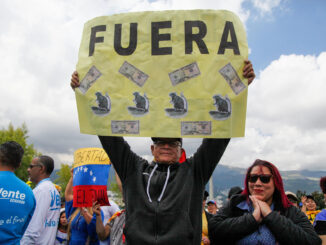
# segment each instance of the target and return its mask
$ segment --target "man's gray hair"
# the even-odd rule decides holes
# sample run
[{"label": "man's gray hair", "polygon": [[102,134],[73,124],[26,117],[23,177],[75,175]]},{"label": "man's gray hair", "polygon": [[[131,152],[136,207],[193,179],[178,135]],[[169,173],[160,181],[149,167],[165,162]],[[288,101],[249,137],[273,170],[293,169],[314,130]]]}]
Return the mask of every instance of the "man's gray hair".
[{"label": "man's gray hair", "polygon": [[39,160],[39,164],[42,164],[45,168],[46,174],[51,175],[52,172],[54,168],[54,161],[51,157],[44,155],[38,157]]}]

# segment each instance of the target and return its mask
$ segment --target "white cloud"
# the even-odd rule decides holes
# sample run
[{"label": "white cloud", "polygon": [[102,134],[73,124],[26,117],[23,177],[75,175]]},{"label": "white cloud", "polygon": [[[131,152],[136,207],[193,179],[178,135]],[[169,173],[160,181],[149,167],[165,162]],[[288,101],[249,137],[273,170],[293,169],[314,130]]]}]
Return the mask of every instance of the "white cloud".
[{"label": "white cloud", "polygon": [[[79,134],[78,119],[74,95],[69,86],[70,76],[76,65],[83,24],[88,20],[97,16],[130,11],[176,9],[226,9],[235,12],[244,22],[249,18],[250,12],[242,7],[244,0],[224,1],[165,0],[159,1],[133,0],[110,1],[100,0],[74,0],[70,1],[56,0],[35,1],[6,0],[1,2],[0,14],[1,18],[0,26],[1,68],[0,113],[0,127],[5,127],[11,122],[17,127],[26,121],[31,141],[38,150],[55,158],[56,164],[72,162],[74,150],[83,147],[100,147],[97,137]],[[305,167],[304,163],[319,164],[323,159],[320,143],[326,145],[323,124],[325,104],[318,93],[323,93],[322,82],[325,78],[325,53],[318,57],[308,56],[283,56],[264,70],[250,88],[247,127],[247,136],[243,139],[233,139],[222,161],[223,164],[238,165],[250,163],[258,156],[272,161],[274,158],[282,164],[291,156],[291,160],[296,163],[292,167]],[[128,138],[134,150],[150,160],[150,139]],[[188,155],[192,154],[201,140],[186,139],[185,144]],[[257,8],[268,10],[277,7],[269,2],[264,4],[255,4]],[[291,132],[291,137],[284,137],[284,132]],[[289,150],[296,150],[295,154]]]},{"label": "white cloud", "polygon": [[273,162],[282,170],[307,169],[324,169],[326,146],[326,126],[325,122],[326,118],[326,99],[324,95],[326,76],[326,51],[318,56],[289,55],[287,56],[282,56],[277,60],[273,61],[267,68],[260,72],[259,76],[249,88],[246,133],[246,137],[242,139],[233,139],[223,159],[223,163],[236,166],[247,166],[257,158],[259,158]]},{"label": "white cloud", "polygon": [[281,0],[252,0],[254,7],[261,11],[262,14],[269,13],[271,13],[273,9],[279,6],[281,2]]},{"label": "white cloud", "polygon": [[[259,118],[265,118],[274,124],[276,120],[279,125],[294,125],[301,130],[309,130],[318,128],[325,129],[325,123],[323,122],[326,118],[326,114],[321,112],[326,110],[325,105],[326,100],[322,93],[325,87],[326,71],[326,53],[321,53],[318,57],[312,56],[294,55],[282,56],[277,60],[271,63],[265,70],[260,73],[260,77],[257,80],[255,86],[250,93],[252,96],[250,101],[252,106],[250,116],[258,117],[257,115],[259,111]],[[274,129],[268,129],[271,131]]]}]

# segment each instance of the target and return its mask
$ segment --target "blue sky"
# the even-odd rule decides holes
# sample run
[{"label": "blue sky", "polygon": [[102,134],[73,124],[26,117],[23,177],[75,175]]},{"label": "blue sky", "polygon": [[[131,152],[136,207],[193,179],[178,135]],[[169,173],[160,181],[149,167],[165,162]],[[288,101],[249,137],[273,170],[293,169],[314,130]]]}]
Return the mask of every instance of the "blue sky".
[{"label": "blue sky", "polygon": [[[249,58],[253,63],[257,75],[254,83],[249,87],[245,138],[233,138],[220,162],[228,166],[247,167],[257,158],[264,159],[274,163],[282,170],[309,169],[326,169],[326,123],[326,98],[325,94],[326,68],[326,20],[325,15],[326,1],[320,0],[144,0],[47,0],[39,1],[5,0],[0,2],[0,65],[1,77],[0,104],[0,127],[7,127],[10,122],[15,126],[20,126],[25,122],[29,130],[29,140],[41,153],[51,155],[55,160],[57,169],[63,163],[72,163],[74,150],[84,147],[100,147],[99,141],[96,136],[80,134],[75,97],[69,85],[70,77],[76,66],[80,41],[84,23],[94,17],[133,11],[189,9],[226,9],[232,11],[238,15],[246,27],[250,52]],[[148,138],[127,138],[134,151],[148,160],[152,159],[149,147],[152,141]],[[185,139],[185,147],[188,155],[193,154],[201,140]]]},{"label": "blue sky", "polygon": [[243,4],[249,8],[254,16],[249,18],[246,23],[247,28],[248,42],[251,51],[250,58],[255,65],[256,70],[264,69],[267,66],[274,60],[278,59],[282,55],[296,54],[311,55],[318,55],[325,50],[326,38],[326,34],[325,30],[326,22],[325,14],[326,8],[326,1],[320,0],[290,0],[286,1],[282,1],[279,6],[263,16],[260,11],[254,8],[252,3],[248,1]]}]

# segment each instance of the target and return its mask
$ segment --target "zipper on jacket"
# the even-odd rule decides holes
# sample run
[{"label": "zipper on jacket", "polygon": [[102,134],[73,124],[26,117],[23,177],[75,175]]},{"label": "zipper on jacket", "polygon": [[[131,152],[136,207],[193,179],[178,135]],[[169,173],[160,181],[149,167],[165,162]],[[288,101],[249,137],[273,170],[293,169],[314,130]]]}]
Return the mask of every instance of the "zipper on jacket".
[{"label": "zipper on jacket", "polygon": [[157,205],[155,207],[155,240],[154,244],[157,244],[158,240],[158,220],[157,213],[158,215],[159,202],[157,202]]}]

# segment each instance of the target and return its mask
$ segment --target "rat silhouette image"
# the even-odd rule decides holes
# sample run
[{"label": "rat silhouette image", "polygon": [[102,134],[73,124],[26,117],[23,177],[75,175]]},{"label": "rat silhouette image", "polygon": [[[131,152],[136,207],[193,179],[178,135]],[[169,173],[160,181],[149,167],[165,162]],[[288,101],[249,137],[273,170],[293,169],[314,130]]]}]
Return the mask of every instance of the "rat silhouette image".
[{"label": "rat silhouette image", "polygon": [[134,92],[133,95],[134,95],[134,99],[133,102],[135,103],[135,107],[129,106],[127,108],[130,114],[136,116],[142,116],[148,113],[149,111],[149,101],[146,95],[146,93],[145,92],[143,97],[139,92]]},{"label": "rat silhouette image", "polygon": [[173,118],[178,118],[183,117],[187,114],[188,110],[188,105],[187,101],[182,92],[181,92],[179,97],[177,94],[178,93],[172,92],[168,94],[171,98],[170,103],[173,104],[173,108],[166,108],[165,110],[167,115]]},{"label": "rat silhouette image", "polygon": [[230,100],[227,95],[224,97],[220,95],[215,95],[212,97],[214,100],[214,104],[213,104],[216,108],[216,110],[214,111],[209,111],[209,113],[213,119],[220,120],[226,120],[231,114],[231,104]]},{"label": "rat silhouette image", "polygon": [[94,113],[94,114],[99,115],[106,115],[110,112],[111,108],[111,101],[109,96],[107,93],[104,95],[101,94],[101,92],[97,92],[95,93],[96,97],[96,100],[97,106],[92,106],[91,108]]}]

